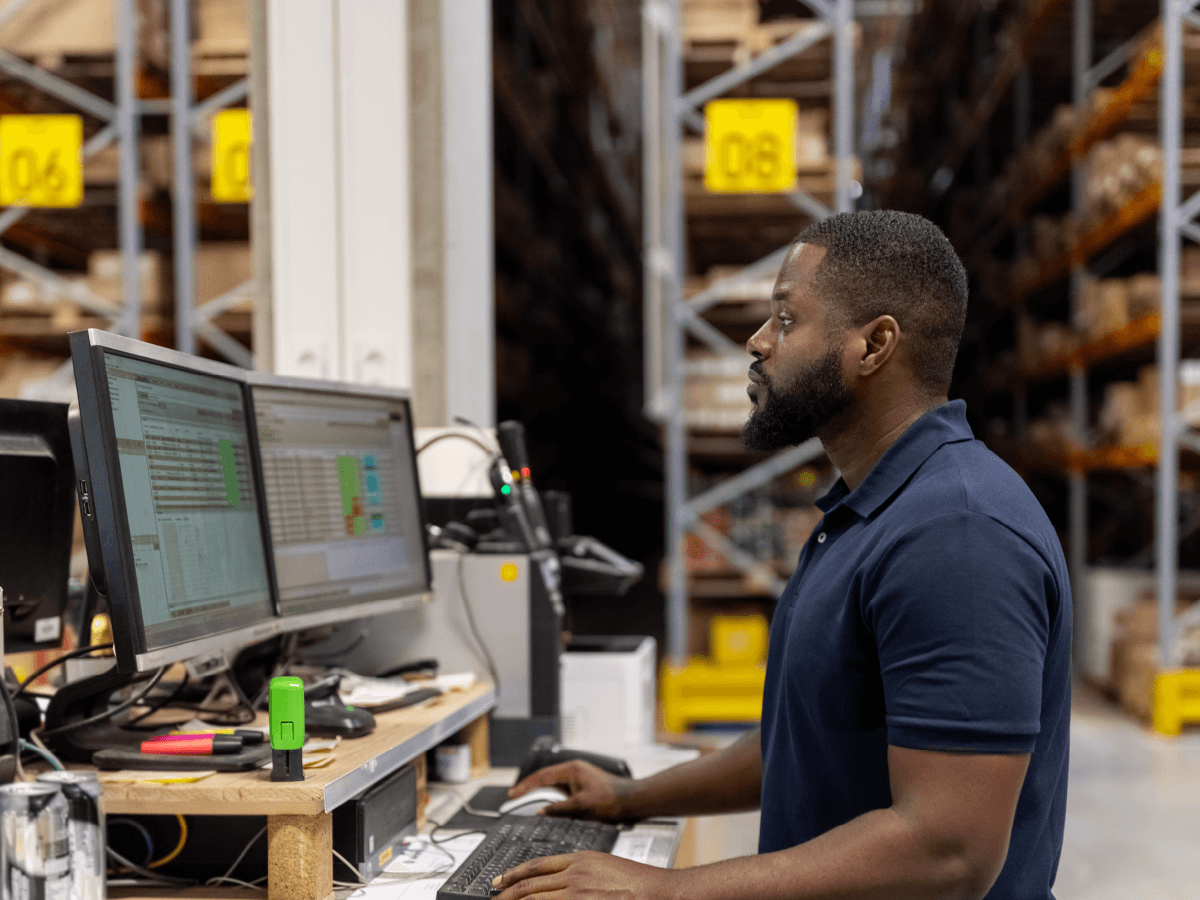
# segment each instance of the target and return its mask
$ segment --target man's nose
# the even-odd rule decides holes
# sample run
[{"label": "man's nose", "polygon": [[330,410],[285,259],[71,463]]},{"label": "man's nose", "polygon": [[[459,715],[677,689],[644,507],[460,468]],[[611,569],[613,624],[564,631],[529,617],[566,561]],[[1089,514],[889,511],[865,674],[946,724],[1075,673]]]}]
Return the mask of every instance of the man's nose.
[{"label": "man's nose", "polygon": [[770,342],[765,339],[764,332],[768,329],[769,322],[767,322],[756,331],[747,342],[746,347],[747,352],[757,360],[763,359],[769,354]]}]

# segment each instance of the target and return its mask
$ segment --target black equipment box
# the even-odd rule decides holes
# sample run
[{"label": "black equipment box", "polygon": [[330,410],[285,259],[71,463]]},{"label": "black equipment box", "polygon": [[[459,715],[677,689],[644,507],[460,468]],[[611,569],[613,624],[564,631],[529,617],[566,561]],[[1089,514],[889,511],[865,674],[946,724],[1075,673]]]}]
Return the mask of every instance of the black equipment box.
[{"label": "black equipment box", "polygon": [[[333,848],[359,869],[364,880],[368,881],[379,875],[395,855],[397,847],[406,837],[417,833],[417,779],[415,766],[410,763],[335,809],[333,813]],[[355,875],[335,856],[334,861],[334,876],[338,881],[357,881]]]}]

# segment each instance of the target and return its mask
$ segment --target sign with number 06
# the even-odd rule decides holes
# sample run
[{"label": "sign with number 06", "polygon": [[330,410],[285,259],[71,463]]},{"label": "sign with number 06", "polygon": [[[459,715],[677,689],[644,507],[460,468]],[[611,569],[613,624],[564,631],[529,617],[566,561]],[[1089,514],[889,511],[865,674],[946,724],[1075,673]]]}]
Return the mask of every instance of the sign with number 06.
[{"label": "sign with number 06", "polygon": [[727,99],[710,101],[705,107],[706,142],[705,185],[708,191],[726,193],[771,193],[789,191],[796,185],[795,153],[798,107],[795,101],[783,99],[751,100]]},{"label": "sign with number 06", "polygon": [[253,194],[250,157],[252,137],[252,125],[251,112],[247,109],[230,109],[216,114],[213,118],[212,167],[211,191],[214,202],[249,202]]},{"label": "sign with number 06", "polygon": [[35,207],[69,207],[81,205],[83,198],[82,158],[82,118],[76,115],[0,115],[0,205],[15,205]]}]

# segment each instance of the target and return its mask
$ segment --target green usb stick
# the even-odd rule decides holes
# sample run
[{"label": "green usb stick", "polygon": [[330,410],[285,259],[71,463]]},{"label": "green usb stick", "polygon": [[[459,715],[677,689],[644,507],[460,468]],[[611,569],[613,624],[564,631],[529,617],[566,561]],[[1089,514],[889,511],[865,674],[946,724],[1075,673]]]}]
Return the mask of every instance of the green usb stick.
[{"label": "green usb stick", "polygon": [[269,690],[269,712],[271,745],[273,753],[272,781],[297,781],[304,780],[302,757],[305,727],[304,685],[300,678],[292,676],[280,676],[271,679]]}]

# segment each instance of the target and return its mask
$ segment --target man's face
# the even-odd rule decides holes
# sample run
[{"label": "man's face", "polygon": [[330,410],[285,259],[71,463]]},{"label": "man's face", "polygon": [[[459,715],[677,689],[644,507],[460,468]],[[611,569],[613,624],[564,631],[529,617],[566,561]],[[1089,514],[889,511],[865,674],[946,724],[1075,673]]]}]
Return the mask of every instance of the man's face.
[{"label": "man's face", "polygon": [[751,383],[748,389],[754,408],[741,433],[747,449],[769,452],[797,445],[827,430],[854,407],[854,396],[845,384],[842,360],[843,346],[830,331],[826,306],[812,289],[812,274],[824,255],[824,248],[802,244],[786,258],[777,279],[772,298],[772,316],[746,344],[755,361],[750,368]]}]

